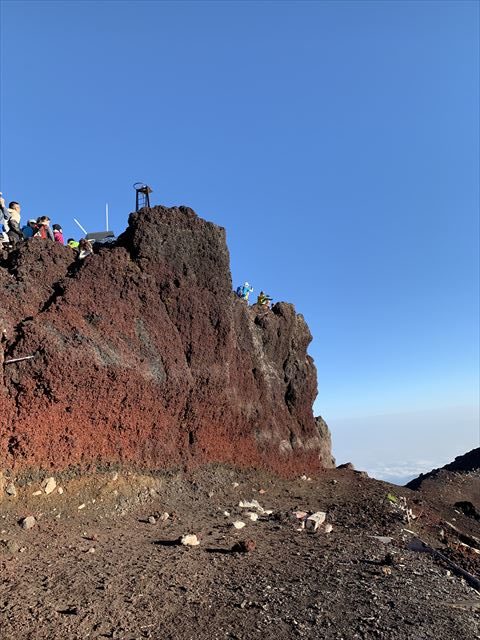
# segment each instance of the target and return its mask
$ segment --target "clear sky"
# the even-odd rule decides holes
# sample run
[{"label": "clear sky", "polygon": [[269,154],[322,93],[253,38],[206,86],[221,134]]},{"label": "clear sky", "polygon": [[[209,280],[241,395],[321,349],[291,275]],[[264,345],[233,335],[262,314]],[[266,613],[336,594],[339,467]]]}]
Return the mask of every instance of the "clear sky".
[{"label": "clear sky", "polygon": [[278,300],[292,301],[309,323],[314,339],[310,350],[319,371],[319,395],[314,409],[330,423],[338,461],[348,458],[384,477],[394,468],[425,470],[479,444],[479,3],[473,1],[435,2],[257,2],[1,1],[1,142],[0,191],[22,203],[24,218],[47,214],[70,235],[79,235],[72,218],[77,217],[89,231],[103,228],[104,202],[109,201],[112,229],[121,233],[134,203],[133,181],[151,183],[153,203],[190,205],[198,214],[226,227],[235,284],[246,279]]}]

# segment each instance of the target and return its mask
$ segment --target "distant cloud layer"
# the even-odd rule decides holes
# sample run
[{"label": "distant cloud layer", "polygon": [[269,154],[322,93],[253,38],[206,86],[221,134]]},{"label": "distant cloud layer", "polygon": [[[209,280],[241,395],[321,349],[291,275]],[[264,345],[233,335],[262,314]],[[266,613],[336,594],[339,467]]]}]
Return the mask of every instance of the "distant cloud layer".
[{"label": "distant cloud layer", "polygon": [[412,460],[401,462],[395,462],[391,464],[384,464],[376,466],[367,466],[366,470],[371,477],[396,484],[404,484],[417,477],[422,473],[426,473],[435,468],[440,468],[452,460],[446,458],[434,460]]},{"label": "distant cloud layer", "polygon": [[324,415],[332,431],[332,438],[337,464],[350,461],[359,469],[366,470],[372,477],[398,484],[404,484],[420,474],[442,466],[475,447],[479,446],[478,406],[458,406],[420,411],[401,412],[393,414],[331,419]]}]

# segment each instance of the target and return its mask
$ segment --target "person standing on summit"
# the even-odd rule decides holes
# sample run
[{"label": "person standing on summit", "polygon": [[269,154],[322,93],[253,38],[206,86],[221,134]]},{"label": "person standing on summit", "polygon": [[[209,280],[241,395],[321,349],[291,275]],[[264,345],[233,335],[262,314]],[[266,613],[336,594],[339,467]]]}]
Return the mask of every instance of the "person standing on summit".
[{"label": "person standing on summit", "polygon": [[24,237],[20,227],[20,217],[21,207],[19,203],[15,201],[11,201],[8,208],[4,213],[6,219],[7,219],[9,228],[8,235],[10,242],[14,245],[20,240],[24,240]]}]

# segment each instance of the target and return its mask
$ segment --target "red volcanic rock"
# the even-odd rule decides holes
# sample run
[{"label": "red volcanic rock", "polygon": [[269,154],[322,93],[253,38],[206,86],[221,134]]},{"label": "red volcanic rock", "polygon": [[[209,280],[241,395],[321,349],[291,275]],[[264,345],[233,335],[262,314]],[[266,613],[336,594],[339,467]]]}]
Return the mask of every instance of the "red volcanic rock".
[{"label": "red volcanic rock", "polygon": [[291,473],[333,466],[327,428],[316,424],[311,410],[316,393],[316,370],[306,351],[311,338],[307,325],[291,304],[278,303],[270,310],[248,305],[233,294],[224,229],[199,218],[190,208],[155,208],[130,215],[129,227],[114,247],[104,247],[80,264],[73,262],[72,250],[54,243],[34,239],[23,243],[0,269],[0,284],[3,298],[0,313],[0,329],[7,330],[5,360],[35,354],[35,359],[5,365],[0,391],[0,466],[19,471],[30,468],[64,469],[72,465],[123,463],[154,469],[218,461]]}]

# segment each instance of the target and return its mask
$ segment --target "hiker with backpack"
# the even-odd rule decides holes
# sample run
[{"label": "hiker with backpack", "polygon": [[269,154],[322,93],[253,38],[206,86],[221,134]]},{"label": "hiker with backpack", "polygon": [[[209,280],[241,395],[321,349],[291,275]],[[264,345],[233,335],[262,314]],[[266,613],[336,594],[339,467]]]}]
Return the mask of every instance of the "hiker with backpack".
[{"label": "hiker with backpack", "polygon": [[20,217],[21,207],[19,203],[15,201],[11,201],[7,209],[3,211],[5,218],[8,224],[8,237],[11,244],[14,245],[20,240],[24,240],[23,234],[20,227]]},{"label": "hiker with backpack", "polygon": [[257,298],[257,303],[258,305],[270,307],[270,302],[271,304],[272,298],[267,294],[266,294],[262,291],[261,291]]},{"label": "hiker with backpack", "polygon": [[78,259],[82,260],[86,258],[88,256],[93,254],[93,249],[92,245],[90,241],[84,238],[83,238],[79,241],[78,252]]},{"label": "hiker with backpack", "polygon": [[53,227],[53,233],[55,242],[57,242],[63,245],[64,245],[64,242],[63,231],[60,225],[58,224],[54,224]]},{"label": "hiker with backpack", "polygon": [[54,235],[50,226],[50,218],[47,216],[42,216],[37,219],[36,227],[36,231],[33,236],[36,238],[49,239],[53,241],[55,240]]},{"label": "hiker with backpack", "polygon": [[22,232],[25,239],[28,239],[33,237],[36,231],[36,220],[34,219],[30,219],[25,226],[22,227]]},{"label": "hiker with backpack", "polygon": [[8,244],[9,241],[7,233],[8,231],[8,223],[7,219],[5,215],[5,200],[0,192],[0,249],[2,249],[4,244]]}]

